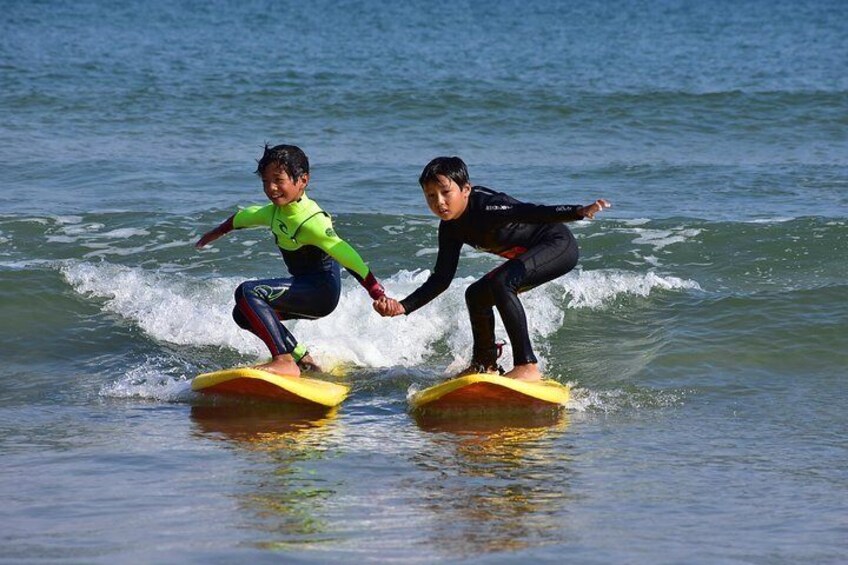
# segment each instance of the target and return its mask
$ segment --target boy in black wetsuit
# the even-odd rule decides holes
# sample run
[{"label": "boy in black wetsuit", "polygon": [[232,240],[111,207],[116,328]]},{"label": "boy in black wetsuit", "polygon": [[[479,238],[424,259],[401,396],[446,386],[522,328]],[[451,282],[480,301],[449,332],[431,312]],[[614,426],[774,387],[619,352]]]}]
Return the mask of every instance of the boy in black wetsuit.
[{"label": "boy in black wetsuit", "polygon": [[473,334],[473,352],[471,365],[456,376],[477,373],[498,373],[493,306],[498,309],[513,348],[514,368],[505,376],[528,381],[539,381],[541,377],[529,337],[524,309],[517,295],[565,274],[577,266],[578,247],[573,235],[562,222],[594,218],[595,214],[610,206],[608,200],[600,199],[587,206],[571,205],[547,206],[523,203],[507,195],[479,186],[471,186],[465,164],[459,157],[437,157],[424,168],[419,180],[430,210],[441,219],[438,235],[439,249],[434,271],[424,284],[400,302],[385,296],[374,301],[374,309],[383,316],[409,314],[428,303],[448,288],[456,271],[463,243],[504,257],[509,260],[468,287],[466,297]]}]

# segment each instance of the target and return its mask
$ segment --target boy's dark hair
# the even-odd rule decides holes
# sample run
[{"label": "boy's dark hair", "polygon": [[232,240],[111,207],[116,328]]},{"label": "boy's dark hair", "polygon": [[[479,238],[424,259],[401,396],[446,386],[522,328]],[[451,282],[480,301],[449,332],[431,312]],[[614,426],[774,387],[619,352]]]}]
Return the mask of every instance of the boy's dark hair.
[{"label": "boy's dark hair", "polygon": [[282,167],[293,181],[297,180],[303,175],[309,173],[309,162],[307,157],[303,151],[297,146],[281,144],[271,147],[266,143],[262,157],[257,161],[258,165],[255,173],[260,176],[269,164],[276,164]]},{"label": "boy's dark hair", "polygon": [[459,157],[455,156],[451,157],[443,156],[435,158],[428,163],[423,170],[419,178],[419,183],[422,188],[428,183],[437,181],[436,177],[440,175],[444,176],[453,181],[461,187],[469,183],[469,177],[466,165]]}]

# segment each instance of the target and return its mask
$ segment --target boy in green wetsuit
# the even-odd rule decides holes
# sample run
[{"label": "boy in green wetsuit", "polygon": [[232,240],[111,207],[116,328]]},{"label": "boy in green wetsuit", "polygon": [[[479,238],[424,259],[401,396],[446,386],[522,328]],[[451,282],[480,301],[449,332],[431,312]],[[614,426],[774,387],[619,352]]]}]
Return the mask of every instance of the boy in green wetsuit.
[{"label": "boy in green wetsuit", "polygon": [[373,301],[384,297],[383,288],[357,252],[334,232],[330,216],[305,194],[309,179],[309,165],[307,157],[300,148],[290,145],[266,146],[256,171],[262,180],[264,193],[272,203],[262,206],[252,206],[241,210],[201,237],[195,247],[201,248],[234,229],[261,226],[270,227],[291,277],[243,282],[235,291],[234,319],[239,326],[257,335],[269,349],[272,359],[256,368],[283,375],[299,376],[302,370],[320,370],[303,345],[299,344],[282,321],[292,319],[317,319],[330,314],[337,306],[341,290],[339,263],[347,269],[368,292]]}]

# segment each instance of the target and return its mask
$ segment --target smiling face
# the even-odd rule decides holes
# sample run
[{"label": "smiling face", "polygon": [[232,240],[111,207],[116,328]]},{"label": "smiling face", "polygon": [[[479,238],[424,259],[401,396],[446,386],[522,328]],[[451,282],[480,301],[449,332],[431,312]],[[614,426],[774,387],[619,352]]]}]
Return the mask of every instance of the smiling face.
[{"label": "smiling face", "polygon": [[264,192],[270,201],[278,206],[283,206],[291,203],[301,198],[309,181],[309,173],[302,174],[297,180],[293,180],[281,165],[275,163],[271,163],[266,166],[261,175]]},{"label": "smiling face", "polygon": [[454,181],[443,175],[437,175],[434,181],[426,182],[423,187],[425,198],[430,209],[435,215],[445,221],[455,220],[463,214],[467,207],[471,190],[471,186],[467,183],[461,186]]}]

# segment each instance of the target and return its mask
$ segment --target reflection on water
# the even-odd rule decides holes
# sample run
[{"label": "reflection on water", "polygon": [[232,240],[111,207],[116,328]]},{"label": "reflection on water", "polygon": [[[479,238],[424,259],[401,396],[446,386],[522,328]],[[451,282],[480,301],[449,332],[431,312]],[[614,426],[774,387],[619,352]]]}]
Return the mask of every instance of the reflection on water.
[{"label": "reflection on water", "polygon": [[288,404],[272,404],[248,402],[218,405],[197,405],[191,407],[191,418],[197,425],[198,431],[206,436],[233,441],[252,450],[273,451],[283,447],[311,445],[320,445],[320,438],[330,432],[326,426],[336,418],[336,409]]},{"label": "reflection on water", "polygon": [[460,557],[502,551],[512,551],[552,543],[562,543],[562,521],[567,519],[572,473],[567,445],[560,440],[568,425],[568,417],[563,411],[539,413],[505,414],[499,416],[413,415],[420,429],[430,434],[431,441],[418,453],[412,454],[412,460],[419,468],[427,470],[425,485],[421,485],[422,505],[434,515],[432,538],[422,542],[432,551],[443,552],[446,557]]},{"label": "reflection on water", "polygon": [[200,436],[226,441],[251,455],[260,454],[271,465],[267,469],[244,476],[249,491],[235,495],[241,507],[247,510],[246,515],[254,517],[250,529],[265,533],[265,539],[256,543],[259,547],[275,549],[295,544],[299,545],[329,541],[327,524],[320,518],[324,505],[335,493],[334,486],[309,470],[313,461],[325,459],[335,431],[333,424],[336,417],[336,409],[253,403],[226,405],[200,405],[191,407],[191,417]]},{"label": "reflection on water", "polygon": [[[334,411],[294,411],[289,407],[251,405],[193,406],[190,414],[199,436],[220,442],[248,462],[246,474],[228,487],[245,517],[238,525],[254,547],[295,552],[315,550],[362,549],[348,546],[352,537],[369,536],[369,548],[381,543],[400,544],[411,552],[437,558],[453,559],[562,543],[570,509],[573,473],[567,432],[568,416],[563,412],[450,416],[435,414],[372,418],[370,425],[342,426]],[[389,437],[400,441],[385,443]]]}]

